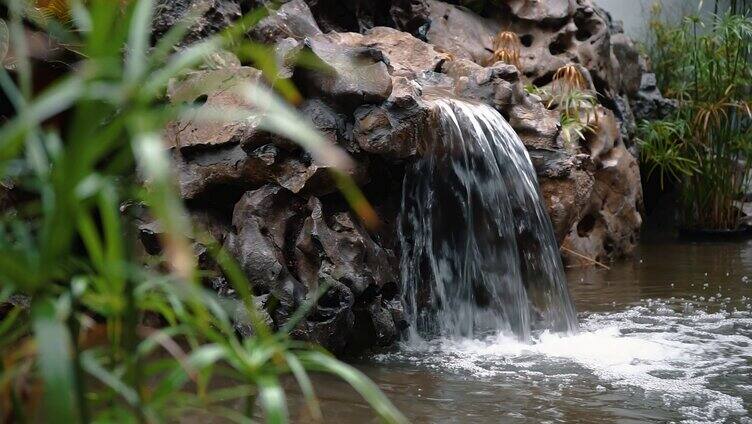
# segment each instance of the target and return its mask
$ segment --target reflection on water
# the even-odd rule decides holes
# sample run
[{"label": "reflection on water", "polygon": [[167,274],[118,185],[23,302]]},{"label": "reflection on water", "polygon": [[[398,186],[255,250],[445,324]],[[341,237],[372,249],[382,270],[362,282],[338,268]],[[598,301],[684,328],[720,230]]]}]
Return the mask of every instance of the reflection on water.
[{"label": "reflection on water", "polygon": [[[752,423],[752,242],[744,244],[654,244],[643,246],[635,258],[615,265],[611,270],[575,269],[568,271],[569,286],[577,306],[582,331],[578,336],[563,337],[546,333],[536,335],[534,344],[521,344],[513,338],[501,335],[482,340],[438,341],[368,358],[359,365],[414,423],[581,422],[590,423],[687,422]],[[375,422],[368,408],[352,390],[328,377],[319,377],[317,386],[328,422],[355,423]],[[292,411],[303,410],[293,404]],[[304,414],[297,421],[306,422]]]}]

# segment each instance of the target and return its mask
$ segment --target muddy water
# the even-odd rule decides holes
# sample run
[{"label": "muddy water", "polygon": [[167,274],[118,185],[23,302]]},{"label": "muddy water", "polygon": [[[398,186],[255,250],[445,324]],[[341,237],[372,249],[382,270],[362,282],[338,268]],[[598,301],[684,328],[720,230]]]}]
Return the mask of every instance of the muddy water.
[{"label": "muddy water", "polygon": [[[612,266],[612,270],[570,269],[567,275],[582,331],[576,336],[562,337],[546,333],[535,334],[533,344],[522,344],[505,335],[494,335],[481,340],[444,340],[402,347],[398,352],[373,356],[358,364],[414,423],[515,423],[564,422],[591,423],[689,422],[752,423],[752,242],[731,244],[672,243],[644,245],[635,258]],[[376,421],[358,395],[344,385],[326,377],[317,377],[317,390],[328,422],[361,424]],[[294,404],[290,411],[299,422],[306,422],[305,414]]]}]

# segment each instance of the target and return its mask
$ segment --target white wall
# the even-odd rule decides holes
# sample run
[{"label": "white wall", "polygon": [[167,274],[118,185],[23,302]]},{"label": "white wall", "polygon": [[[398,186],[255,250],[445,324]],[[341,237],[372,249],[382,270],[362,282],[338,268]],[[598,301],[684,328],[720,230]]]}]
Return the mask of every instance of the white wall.
[{"label": "white wall", "polygon": [[[595,0],[595,2],[606,10],[610,12],[614,19],[623,21],[626,33],[635,39],[642,40],[649,21],[651,8],[657,0]],[[662,0],[664,13],[668,17],[675,19],[680,19],[685,16],[695,13],[699,8],[700,4],[700,0]],[[703,13],[712,13],[715,4],[715,0],[704,0],[702,6]]]}]

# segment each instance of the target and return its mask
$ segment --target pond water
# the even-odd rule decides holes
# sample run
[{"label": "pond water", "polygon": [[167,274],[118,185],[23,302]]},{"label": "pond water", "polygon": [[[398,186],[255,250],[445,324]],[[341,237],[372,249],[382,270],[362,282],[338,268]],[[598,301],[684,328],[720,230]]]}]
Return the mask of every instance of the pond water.
[{"label": "pond water", "polygon": [[[358,365],[414,423],[514,423],[563,422],[596,423],[689,422],[752,423],[752,243],[679,243],[643,245],[634,258],[614,265],[611,269],[569,269],[567,275],[572,295],[576,303],[581,330],[578,335],[563,337],[551,334],[536,334],[534,344],[523,344],[499,334],[482,340],[440,341],[401,347],[397,352],[365,358]],[[327,422],[363,424],[376,421],[366,404],[351,388],[328,377],[318,376],[317,393],[322,401]],[[307,422],[306,413],[293,396],[292,415],[297,422]]]}]

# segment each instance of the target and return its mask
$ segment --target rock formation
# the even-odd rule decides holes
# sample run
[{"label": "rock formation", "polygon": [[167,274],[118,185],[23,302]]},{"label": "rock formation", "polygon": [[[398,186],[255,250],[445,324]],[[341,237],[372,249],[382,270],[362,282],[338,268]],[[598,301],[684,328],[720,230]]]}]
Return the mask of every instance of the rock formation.
[{"label": "rock formation", "polygon": [[[435,0],[290,0],[275,9],[248,33],[251,38],[274,47],[281,78],[292,80],[306,99],[298,108],[329,141],[348,151],[358,164],[352,174],[376,209],[382,224],[378,229],[366,228],[348,208],[329,173],[294,143],[258,129],[256,115],[239,124],[221,125],[186,118],[169,126],[164,134],[174,158],[181,193],[197,216],[208,217],[219,241],[239,260],[274,325],[280,326],[322,283],[330,287],[294,333],[301,338],[315,341],[338,353],[352,353],[359,349],[393,344],[403,326],[395,223],[397,219],[405,164],[420,156],[424,130],[431,124],[430,97],[449,94],[490,104],[507,119],[529,149],[555,229],[568,261],[579,263],[584,256],[603,262],[630,253],[636,244],[641,223],[641,185],[633,137],[635,115],[645,117],[669,107],[656,91],[633,44],[592,0],[502,0],[488,3],[482,17],[460,6]],[[571,144],[562,135],[561,112],[549,106],[529,88],[551,86],[558,68],[575,63],[597,97],[593,130]],[[243,99],[233,95],[233,85],[264,83],[259,71],[231,59],[224,66],[195,72],[171,86],[170,102],[191,102],[208,111],[217,106],[244,106]],[[243,12],[272,3],[261,0],[165,0],[154,24],[160,34],[198,3],[208,7],[190,33],[191,41],[224,27]],[[494,38],[500,30],[515,32],[521,41],[519,67],[501,62],[492,63]],[[294,58],[300,51],[318,58],[326,70],[296,66]],[[227,288],[220,275],[212,284]]]}]

